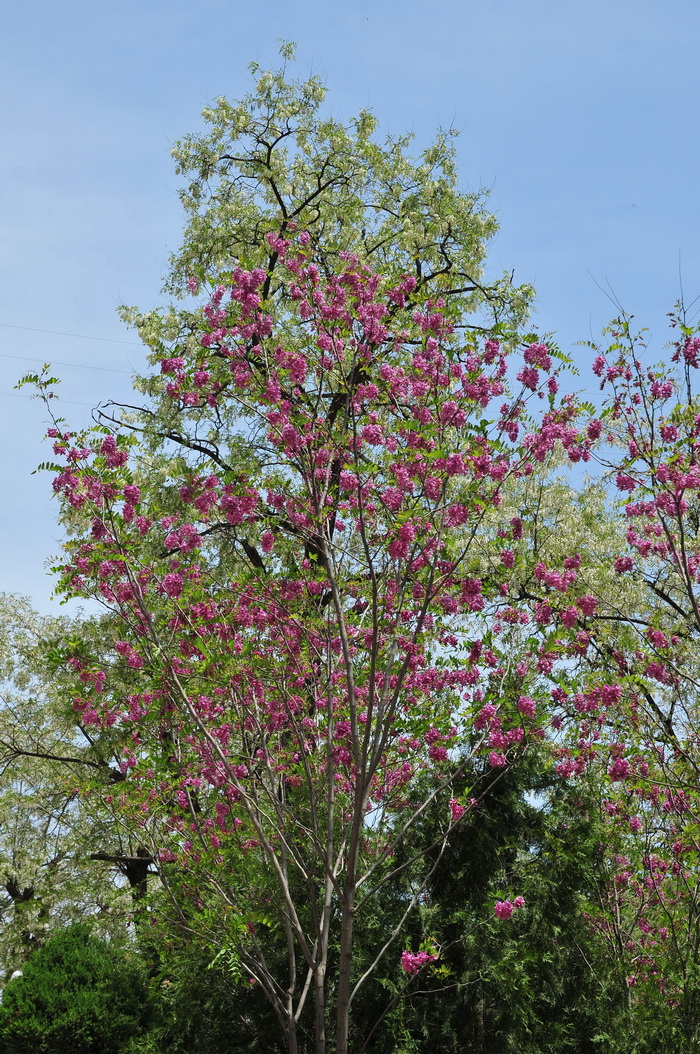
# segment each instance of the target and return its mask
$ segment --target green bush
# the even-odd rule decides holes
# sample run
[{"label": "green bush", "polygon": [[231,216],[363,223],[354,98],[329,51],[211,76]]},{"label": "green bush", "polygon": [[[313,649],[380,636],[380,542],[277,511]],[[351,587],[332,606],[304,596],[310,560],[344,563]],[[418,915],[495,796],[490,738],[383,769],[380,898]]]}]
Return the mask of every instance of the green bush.
[{"label": "green bush", "polygon": [[146,1026],[149,1015],[149,1000],[143,973],[124,951],[93,936],[86,924],[75,924],[57,933],[23,965],[23,975],[7,983],[0,1008],[0,1054],[115,1054]]}]

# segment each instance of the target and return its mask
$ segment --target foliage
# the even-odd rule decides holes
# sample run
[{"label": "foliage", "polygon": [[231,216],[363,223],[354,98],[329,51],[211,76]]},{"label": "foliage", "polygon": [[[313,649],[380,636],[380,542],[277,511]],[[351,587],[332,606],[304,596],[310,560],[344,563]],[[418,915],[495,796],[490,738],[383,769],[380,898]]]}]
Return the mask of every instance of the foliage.
[{"label": "foliage", "polygon": [[209,131],[185,137],[173,150],[178,172],[188,178],[180,196],[188,219],[182,248],[173,257],[168,290],[180,298],[191,279],[215,289],[238,266],[250,271],[262,266],[269,278],[263,295],[277,299],[274,280],[275,250],[266,239],[273,230],[283,237],[296,227],[308,232],[314,257],[327,277],[336,270],[340,252],[350,252],[393,282],[406,272],[414,275],[419,287],[443,287],[457,304],[456,313],[465,319],[486,303],[502,318],[519,319],[532,291],[527,288],[514,289],[509,275],[492,284],[483,284],[485,245],[498,229],[494,216],[484,209],[484,192],[469,193],[458,190],[453,131],[443,133],[416,159],[411,156],[412,134],[378,139],[376,117],[366,110],[346,124],[321,112],[326,89],[316,76],[300,82],[288,77],[295,48],[284,45],[282,69],[262,72],[254,63],[255,90],[236,103],[222,98],[202,113]]},{"label": "foliage", "polygon": [[[599,980],[592,972],[593,936],[581,915],[595,889],[600,847],[599,834],[578,790],[571,795],[556,777],[543,777],[541,761],[528,754],[498,777],[487,771],[480,777],[486,788],[478,808],[462,817],[428,885],[418,916],[408,923],[406,940],[413,947],[431,942],[439,952],[439,963],[406,978],[395,987],[401,997],[394,1011],[410,1040],[404,1046],[407,1051],[522,1051],[532,1052],[605,1049],[589,1044],[599,1014],[614,1009],[601,998]],[[409,854],[431,842],[436,817],[428,812],[413,830],[403,851]],[[524,899],[524,907],[500,918],[495,910],[498,903],[510,903],[516,889]],[[399,1033],[395,1025],[386,1036],[375,1035],[370,1051],[391,1049],[391,1035]],[[376,1007],[372,1021],[382,1009]]]},{"label": "foliage", "polygon": [[66,697],[57,662],[75,644],[78,633],[84,648],[97,639],[105,647],[105,628],[61,618],[39,617],[23,599],[0,594],[0,883],[4,890],[0,905],[0,967],[6,976],[21,966],[31,951],[43,943],[51,932],[83,916],[99,916],[100,931],[120,933],[131,905],[104,865],[90,859],[91,855],[120,842],[123,851],[129,837],[114,830],[113,817],[99,793],[104,787],[112,787],[122,778],[112,736],[92,734],[82,726]]},{"label": "foliage", "polygon": [[147,958],[152,961],[150,986],[153,1001],[157,1011],[153,1024],[130,1044],[127,1054],[188,1054],[196,1050],[198,1054],[275,1054],[284,1050],[284,1041],[273,1018],[269,1002],[260,988],[231,973],[222,959],[212,963],[210,950],[195,940],[187,940],[183,932],[168,931],[160,921],[158,933],[150,932]]},{"label": "foliage", "polygon": [[11,1054],[106,1054],[120,1051],[129,1038],[143,1027],[148,1019],[149,1009],[144,976],[125,951],[95,938],[86,924],[76,924],[58,932],[24,964],[22,975],[12,980],[5,989],[0,1010],[0,1049]]}]

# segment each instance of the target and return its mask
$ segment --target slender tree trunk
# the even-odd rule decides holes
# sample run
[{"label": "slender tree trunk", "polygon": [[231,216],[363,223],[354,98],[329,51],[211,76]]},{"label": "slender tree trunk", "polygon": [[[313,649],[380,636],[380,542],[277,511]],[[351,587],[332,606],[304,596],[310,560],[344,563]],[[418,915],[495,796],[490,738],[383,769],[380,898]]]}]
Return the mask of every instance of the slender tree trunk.
[{"label": "slender tree trunk", "polygon": [[343,893],[340,930],[340,947],[336,1018],[336,1047],[335,1054],[347,1054],[349,1033],[350,986],[352,961],[354,919],[356,906],[356,890],[359,850],[364,814],[364,795],[356,788],[353,823],[346,865],[346,874]]},{"label": "slender tree trunk", "polygon": [[287,1017],[287,1023],[285,1029],[288,1050],[288,1054],[298,1054],[298,1043],[296,1026],[296,1022],[293,1015]]},{"label": "slender tree trunk", "polygon": [[350,984],[355,906],[355,883],[348,876],[341,917],[340,944],[340,952],[336,1020],[336,1049],[335,1054],[348,1054]]},{"label": "slender tree trunk", "polygon": [[315,971],[314,980],[315,1020],[315,1048],[316,1054],[326,1054],[326,1017],[325,994],[326,972],[325,963]]}]

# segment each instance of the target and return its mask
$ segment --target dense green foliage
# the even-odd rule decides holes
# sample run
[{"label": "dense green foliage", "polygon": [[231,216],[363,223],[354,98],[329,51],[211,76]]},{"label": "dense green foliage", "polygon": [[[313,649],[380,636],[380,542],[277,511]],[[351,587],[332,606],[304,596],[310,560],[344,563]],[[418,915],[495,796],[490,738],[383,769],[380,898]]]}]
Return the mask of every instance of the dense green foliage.
[{"label": "dense green foliage", "polygon": [[129,1040],[143,1029],[149,1014],[149,1002],[143,971],[133,962],[133,956],[94,937],[87,925],[77,924],[57,933],[23,965],[22,975],[13,979],[5,989],[0,1010],[0,1048],[4,1054],[99,1054],[114,1054],[123,1049]]}]

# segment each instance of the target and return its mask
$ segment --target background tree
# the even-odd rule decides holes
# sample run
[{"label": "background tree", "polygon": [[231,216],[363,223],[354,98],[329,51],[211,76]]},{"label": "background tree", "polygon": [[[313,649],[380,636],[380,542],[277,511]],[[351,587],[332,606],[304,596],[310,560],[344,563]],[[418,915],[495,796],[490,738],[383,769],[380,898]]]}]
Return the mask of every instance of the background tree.
[{"label": "background tree", "polygon": [[82,917],[92,917],[101,933],[123,934],[134,909],[134,895],[143,891],[144,875],[132,873],[137,862],[146,873],[149,865],[138,855],[143,840],[117,819],[109,802],[124,777],[116,731],[107,727],[99,730],[84,724],[71,704],[61,670],[66,657],[93,652],[100,655],[111,648],[107,628],[94,620],[39,617],[22,598],[0,595],[0,814],[0,878],[2,883],[0,961],[7,977],[56,929]]},{"label": "background tree", "polygon": [[22,976],[13,979],[4,990],[0,1014],[0,1048],[8,1054],[62,1054],[69,1050],[78,1054],[114,1054],[124,1049],[130,1038],[142,1031],[149,1019],[150,1007],[143,974],[124,951],[113,943],[109,945],[94,936],[86,924],[76,924],[53,934],[45,946],[35,951],[23,967]]}]

